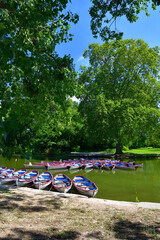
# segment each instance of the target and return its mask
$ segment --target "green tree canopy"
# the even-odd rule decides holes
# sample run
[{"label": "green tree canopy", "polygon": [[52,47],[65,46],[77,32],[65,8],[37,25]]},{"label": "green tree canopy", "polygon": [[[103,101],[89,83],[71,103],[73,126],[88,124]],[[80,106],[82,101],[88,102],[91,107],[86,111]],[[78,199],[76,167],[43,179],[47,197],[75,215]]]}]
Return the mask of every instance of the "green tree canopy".
[{"label": "green tree canopy", "polygon": [[116,141],[117,145],[117,151],[121,152],[123,146],[135,141],[143,135],[147,138],[157,133],[159,125],[160,114],[159,110],[160,90],[159,76],[160,64],[159,47],[151,48],[142,40],[126,39],[128,40],[113,41],[109,43],[105,43],[101,45],[97,44],[93,44],[89,45],[89,49],[84,52],[84,57],[89,57],[90,66],[87,68],[82,66],[79,82],[84,88],[84,93],[81,94],[81,107],[86,118],[88,130],[97,142],[112,141]]},{"label": "green tree canopy", "polygon": [[[33,118],[40,116],[45,110],[46,105],[52,100],[62,105],[68,95],[73,96],[75,91],[76,81],[73,60],[70,56],[59,57],[55,50],[56,45],[65,42],[72,40],[72,36],[69,32],[70,27],[70,23],[77,23],[79,17],[70,11],[67,11],[66,8],[68,1],[61,0],[57,1],[47,0],[29,0],[25,1],[19,0],[14,0],[8,1],[4,0],[0,0],[0,73],[0,116],[1,120],[0,137],[0,143],[1,149],[6,144],[7,136],[14,135],[11,133],[18,131],[20,124],[27,127],[31,117]],[[17,125],[15,120],[17,118]]]},{"label": "green tree canopy", "polygon": [[123,1],[117,0],[91,0],[92,4],[92,5],[89,11],[91,16],[91,26],[92,32],[94,37],[97,37],[99,34],[103,40],[106,40],[116,38],[121,38],[123,34],[123,33],[118,31],[116,25],[117,19],[124,16],[130,23],[137,21],[139,13],[143,10],[145,11],[147,17],[148,16],[149,16],[148,8],[151,6],[155,11],[156,7],[160,5],[160,0],[151,0],[153,1],[147,0],[121,0]]}]

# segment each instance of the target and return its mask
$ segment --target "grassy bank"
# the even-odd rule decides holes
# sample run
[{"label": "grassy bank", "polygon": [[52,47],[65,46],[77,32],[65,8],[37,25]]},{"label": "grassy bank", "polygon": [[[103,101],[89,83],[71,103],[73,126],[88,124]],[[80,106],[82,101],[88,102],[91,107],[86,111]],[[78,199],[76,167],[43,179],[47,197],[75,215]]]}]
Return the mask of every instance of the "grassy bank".
[{"label": "grassy bank", "polygon": [[[160,148],[146,147],[141,148],[131,149],[123,150],[123,153],[136,154],[160,154]],[[116,151],[116,149],[114,148],[110,149],[107,149],[103,152],[108,153],[115,153]]]},{"label": "grassy bank", "polygon": [[99,239],[103,240],[110,239],[160,239],[160,229],[159,225],[160,219],[160,210],[153,210],[138,208],[136,206],[128,207],[118,206],[96,203],[87,198],[78,197],[74,198],[61,197],[58,195],[53,196],[50,192],[44,191],[42,193],[39,191],[35,192],[29,191],[16,190],[7,192],[1,191],[0,194],[0,225],[1,239],[21,239],[26,240],[33,239],[31,240],[68,239],[73,239],[77,240],[84,239]]},{"label": "grassy bank", "polygon": [[145,147],[145,148],[131,149],[123,152],[126,153],[141,154],[160,154],[160,148]]}]

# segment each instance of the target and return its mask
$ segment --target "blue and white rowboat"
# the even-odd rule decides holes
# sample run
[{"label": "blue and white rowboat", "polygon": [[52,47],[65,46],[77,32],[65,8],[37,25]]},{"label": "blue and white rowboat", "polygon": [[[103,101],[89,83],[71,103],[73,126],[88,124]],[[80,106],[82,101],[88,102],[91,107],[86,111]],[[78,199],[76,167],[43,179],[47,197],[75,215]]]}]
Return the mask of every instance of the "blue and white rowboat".
[{"label": "blue and white rowboat", "polygon": [[97,193],[98,191],[98,187],[95,185],[96,184],[83,176],[79,175],[78,175],[74,177],[73,180],[73,184],[75,188],[76,188],[78,192],[82,194],[90,197],[94,197]]},{"label": "blue and white rowboat", "polygon": [[37,177],[34,179],[33,183],[35,187],[36,188],[41,190],[51,187],[50,184],[51,186],[53,176],[52,175],[50,172],[44,172],[42,173]]}]

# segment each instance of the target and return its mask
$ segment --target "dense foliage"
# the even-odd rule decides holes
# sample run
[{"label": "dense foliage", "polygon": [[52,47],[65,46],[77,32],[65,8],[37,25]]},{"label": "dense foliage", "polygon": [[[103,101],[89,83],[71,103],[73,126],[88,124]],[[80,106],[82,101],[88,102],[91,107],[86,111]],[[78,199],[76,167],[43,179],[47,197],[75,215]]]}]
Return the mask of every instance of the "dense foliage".
[{"label": "dense foliage", "polygon": [[[23,135],[29,134],[30,125],[37,120],[42,119],[46,113],[46,107],[52,102],[62,105],[66,101],[66,97],[74,95],[76,83],[76,74],[74,70],[73,61],[70,56],[59,57],[55,50],[56,45],[73,39],[69,33],[70,23],[75,23],[79,20],[77,15],[65,10],[68,2],[63,0],[57,1],[48,0],[44,1],[34,0],[25,1],[19,0],[6,1],[4,0],[0,2],[0,62],[0,86],[1,116],[0,144],[4,152],[13,151],[13,146],[17,147],[18,149],[22,147],[24,139]],[[28,146],[27,141],[25,141],[26,148]],[[19,142],[16,138],[21,139]]]},{"label": "dense foliage", "polygon": [[139,141],[143,138],[143,142],[146,140],[150,141],[159,132],[159,121],[160,113],[159,109],[160,91],[159,75],[160,63],[159,48],[151,48],[142,40],[137,40],[129,39],[116,42],[105,43],[101,45],[97,44],[91,44],[84,54],[84,57],[89,57],[90,65],[88,68],[82,66],[82,69],[79,81],[84,86],[84,90],[80,97],[81,97],[81,110],[86,120],[87,133],[89,134],[89,138],[98,144],[108,142],[112,143],[116,142],[117,146],[117,152],[121,152],[123,146],[135,143]]},{"label": "dense foliage", "polygon": [[[0,0],[0,120],[1,124],[0,131],[0,148],[5,155],[15,152],[54,152],[76,150],[87,148],[97,149],[112,146],[117,142],[120,146],[127,143],[132,139],[132,143],[136,144],[151,143],[157,144],[159,137],[158,125],[159,113],[158,107],[159,97],[158,73],[159,69],[159,48],[150,48],[141,40],[137,41],[131,40],[107,43],[101,46],[92,44],[83,56],[90,58],[90,67],[82,69],[81,75],[77,80],[77,74],[74,69],[73,60],[70,55],[61,57],[55,51],[56,46],[63,42],[72,41],[72,36],[69,31],[72,23],[77,24],[79,17],[68,9],[68,4],[72,0],[60,0],[56,1],[50,0]],[[141,10],[145,10],[147,15],[149,0],[139,1],[133,1],[91,0],[92,5],[89,11],[91,16],[91,28],[95,38],[99,33],[102,39],[120,38],[123,34],[117,32],[115,27],[111,29],[112,21],[116,23],[117,17],[126,16],[130,22],[136,21]],[[69,99],[74,95],[81,98],[80,106]],[[152,6],[154,8],[159,5],[159,1],[154,0]]]}]

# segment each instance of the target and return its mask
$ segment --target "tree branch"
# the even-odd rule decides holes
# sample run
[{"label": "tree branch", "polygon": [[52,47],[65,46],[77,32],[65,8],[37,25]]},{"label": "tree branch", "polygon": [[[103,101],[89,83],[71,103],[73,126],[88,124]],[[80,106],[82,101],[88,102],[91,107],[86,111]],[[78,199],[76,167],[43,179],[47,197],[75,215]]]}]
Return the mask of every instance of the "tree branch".
[{"label": "tree branch", "polygon": [[13,12],[13,9],[8,7],[4,4],[2,0],[0,2],[0,8],[8,10],[9,12]]}]

